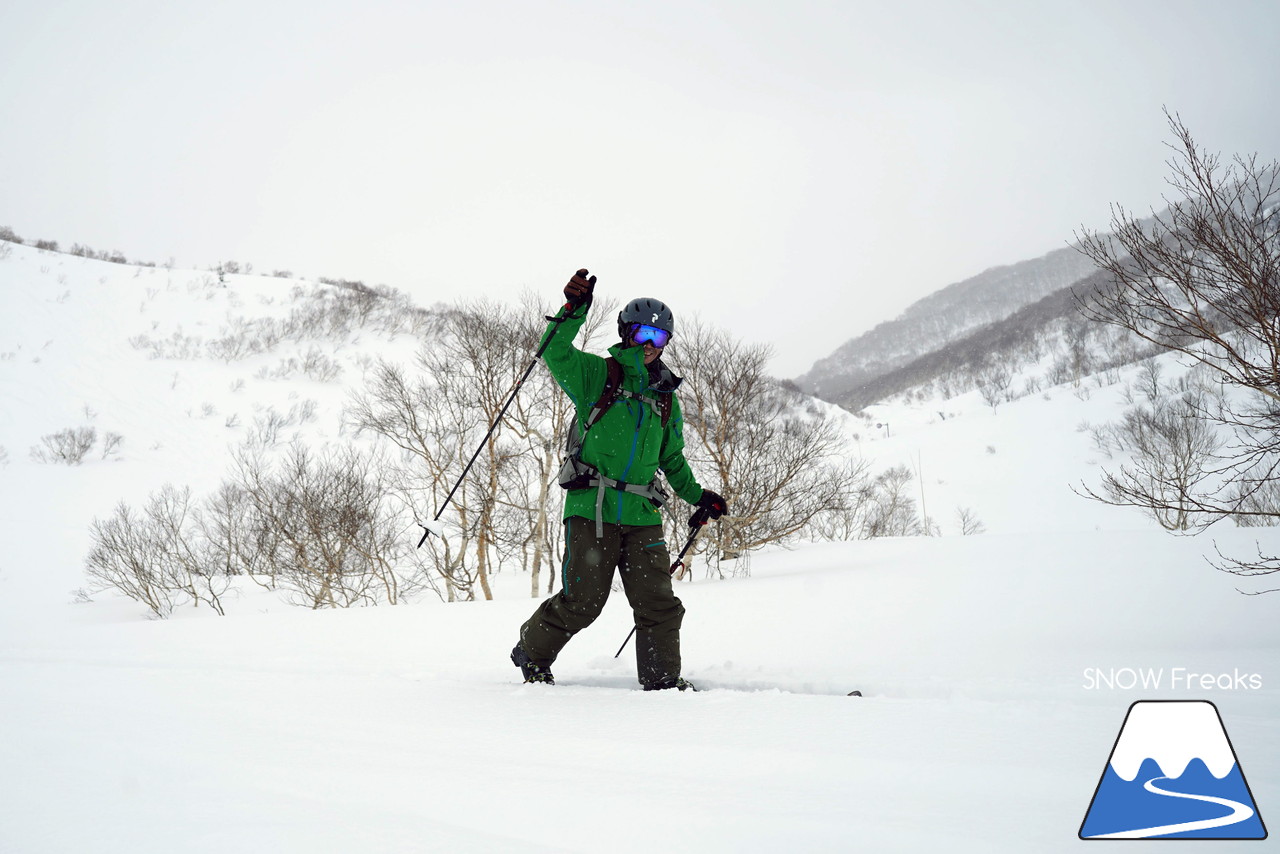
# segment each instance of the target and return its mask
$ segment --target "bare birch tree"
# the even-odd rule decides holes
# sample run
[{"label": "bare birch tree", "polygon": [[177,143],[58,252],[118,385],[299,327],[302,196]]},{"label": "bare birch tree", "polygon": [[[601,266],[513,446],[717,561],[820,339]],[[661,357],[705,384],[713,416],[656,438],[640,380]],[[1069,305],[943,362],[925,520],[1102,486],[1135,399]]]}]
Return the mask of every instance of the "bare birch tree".
[{"label": "bare birch tree", "polygon": [[[1085,232],[1080,249],[1110,276],[1110,287],[1078,296],[1079,309],[1088,319],[1124,328],[1140,338],[1206,366],[1228,389],[1215,407],[1200,407],[1195,416],[1222,426],[1231,437],[1196,488],[1181,492],[1155,481],[1149,490],[1105,496],[1113,502],[1160,512],[1187,510],[1210,523],[1229,518],[1246,518],[1260,524],[1280,524],[1280,505],[1273,500],[1280,456],[1280,162],[1261,163],[1256,155],[1236,157],[1228,164],[1198,145],[1177,114],[1167,114],[1173,136],[1170,185],[1175,196],[1167,211],[1144,223],[1117,205],[1113,210],[1110,234]],[[1260,555],[1258,560],[1231,561],[1218,567],[1242,575],[1280,573],[1280,562]]]},{"label": "bare birch tree", "polygon": [[1222,475],[1217,471],[1223,442],[1213,424],[1202,415],[1208,410],[1203,391],[1171,399],[1159,397],[1150,405],[1140,405],[1127,410],[1119,422],[1107,432],[1117,451],[1129,454],[1130,462],[1113,471],[1103,469],[1101,496],[1086,486],[1083,495],[1114,505],[1140,507],[1166,530],[1182,532],[1200,531],[1216,522],[1220,517],[1200,511],[1198,496],[1216,491],[1225,485]]},{"label": "bare birch tree", "polygon": [[[471,451],[466,445],[473,412],[459,393],[448,392],[454,377],[447,367],[429,380],[421,372],[411,378],[401,366],[381,360],[372,367],[362,392],[354,397],[347,411],[347,419],[360,431],[372,432],[393,444],[400,452],[398,461],[388,467],[389,484],[403,505],[420,518],[442,505],[453,479],[461,472]],[[444,583],[446,601],[474,598],[475,569],[469,558],[474,538],[470,493],[465,481],[454,498],[455,512],[446,516],[446,537],[429,537],[424,547],[431,562]]]},{"label": "bare birch tree", "polygon": [[[442,313],[442,322],[416,356],[412,376],[399,366],[381,360],[372,370],[363,392],[353,398],[346,417],[359,431],[369,431],[393,443],[403,454],[391,475],[405,501],[421,510],[439,508],[477,450],[476,462],[462,481],[444,518],[449,536],[428,538],[426,546],[446,583],[449,600],[492,596],[488,578],[505,559],[516,559],[531,572],[531,594],[537,596],[542,567],[552,562],[561,540],[558,510],[562,499],[554,483],[573,409],[543,367],[537,365],[518,391],[516,386],[537,350],[549,308],[526,296],[522,312],[487,302],[469,303]],[[589,349],[614,307],[605,303],[595,307],[591,322],[584,328],[582,346]],[[480,443],[514,391],[515,399],[487,442]]]},{"label": "bare birch tree", "polygon": [[769,351],[765,345],[743,343],[695,319],[682,321],[679,337],[668,358],[676,371],[687,376],[680,392],[688,457],[701,482],[724,494],[731,513],[698,538],[714,546],[718,557],[735,557],[769,543],[784,542],[801,534],[824,513],[854,508],[865,467],[850,460],[847,433],[828,412],[764,373]]}]

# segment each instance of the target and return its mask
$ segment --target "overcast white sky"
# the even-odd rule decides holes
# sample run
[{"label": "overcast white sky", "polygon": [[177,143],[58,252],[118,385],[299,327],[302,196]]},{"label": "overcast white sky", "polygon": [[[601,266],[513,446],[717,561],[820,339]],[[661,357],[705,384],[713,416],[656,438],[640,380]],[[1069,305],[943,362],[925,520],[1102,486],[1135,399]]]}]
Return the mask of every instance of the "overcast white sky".
[{"label": "overcast white sky", "polygon": [[658,296],[680,315],[692,312],[775,347],[774,373],[794,377],[847,340],[951,282],[1062,247],[1079,225],[1105,226],[1111,201],[1143,211],[1162,203],[1168,134],[1161,108],[1168,104],[1210,150],[1279,156],[1280,4],[1273,0],[1008,2],[666,2],[321,2],[7,0],[0,9],[0,222],[24,236],[122,250],[128,257],[204,267],[229,258],[272,269],[390,284],[426,301],[469,293],[508,300],[526,286],[555,294],[577,265],[590,266],[610,296]]}]

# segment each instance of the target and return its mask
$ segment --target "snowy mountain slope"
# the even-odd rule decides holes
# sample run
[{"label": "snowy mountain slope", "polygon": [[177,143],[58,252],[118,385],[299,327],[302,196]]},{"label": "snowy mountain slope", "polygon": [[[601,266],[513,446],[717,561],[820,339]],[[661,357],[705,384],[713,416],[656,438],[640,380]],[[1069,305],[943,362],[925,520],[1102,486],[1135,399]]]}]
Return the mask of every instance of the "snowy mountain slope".
[{"label": "snowy mountain slope", "polygon": [[[1041,257],[991,269],[957,283],[945,287],[909,306],[898,318],[883,323],[846,342],[795,381],[802,388],[832,402],[844,402],[856,389],[972,333],[977,329],[1003,320],[1021,309],[1088,276],[1094,269],[1092,263],[1072,246],[1052,251]],[[859,397],[859,405],[868,401]]]},{"label": "snowy mountain slope", "polygon": [[[1067,851],[1128,703],[1151,692],[1083,690],[1085,667],[1186,667],[1196,672],[1275,671],[1273,622],[1246,599],[1214,583],[1178,540],[1140,533],[974,538],[876,542],[863,549],[831,546],[760,558],[754,579],[681,588],[690,613],[685,642],[687,671],[712,692],[652,695],[633,690],[631,663],[610,658],[627,625],[617,604],[558,661],[560,684],[550,690],[519,685],[503,657],[531,603],[521,600],[328,612],[307,611],[62,628],[55,641],[5,644],[0,712],[8,731],[23,733],[0,748],[11,776],[0,801],[6,843],[25,851],[303,850],[332,851],[651,850],[653,833],[671,833],[663,847],[679,851],[849,850]],[[1216,696],[1262,810],[1280,798],[1275,688]],[[868,693],[862,700],[842,696],[852,684]],[[1159,696],[1203,696],[1165,688]]]},{"label": "snowy mountain slope", "polygon": [[[557,686],[523,686],[505,657],[531,608],[527,578],[508,571],[495,576],[496,601],[319,611],[291,607],[253,586],[228,601],[228,617],[188,607],[164,622],[144,619],[141,605],[106,593],[76,602],[90,519],[171,481],[205,489],[222,477],[230,450],[263,416],[315,401],[313,417],[287,426],[312,441],[342,441],[335,415],[371,352],[411,353],[413,335],[364,330],[325,352],[343,367],[339,382],[271,374],[316,343],[288,338],[273,352],[236,360],[155,360],[128,342],[139,335],[217,337],[231,312],[285,318],[311,296],[289,297],[296,283],[185,272],[122,267],[15,248],[0,263],[0,400],[0,542],[0,730],[20,735],[0,740],[0,851],[649,851],[657,844],[674,851],[1060,851],[1080,845],[1075,836],[1130,701],[1155,697],[1213,699],[1221,712],[1264,819],[1280,804],[1280,642],[1274,596],[1246,597],[1204,562],[1208,539],[1169,537],[1140,515],[1080,500],[1067,485],[1096,478],[1099,460],[1080,424],[1116,416],[1121,386],[1053,387],[991,410],[976,393],[873,407],[858,429],[860,452],[876,468],[905,464],[943,536],[812,544],[753,556],[748,577],[683,584],[685,674],[708,692],[647,694],[636,690],[632,652],[612,658],[630,626],[622,596],[556,662]],[[125,436],[119,454],[73,467],[35,463],[26,453],[47,432],[88,423]],[[1171,678],[1174,672],[1259,674],[1260,689],[1207,689]],[[1097,688],[1091,670],[1160,670],[1160,686]],[[1280,547],[1273,529],[1214,531],[1223,550]],[[971,507],[989,533],[959,537],[955,508]]]}]

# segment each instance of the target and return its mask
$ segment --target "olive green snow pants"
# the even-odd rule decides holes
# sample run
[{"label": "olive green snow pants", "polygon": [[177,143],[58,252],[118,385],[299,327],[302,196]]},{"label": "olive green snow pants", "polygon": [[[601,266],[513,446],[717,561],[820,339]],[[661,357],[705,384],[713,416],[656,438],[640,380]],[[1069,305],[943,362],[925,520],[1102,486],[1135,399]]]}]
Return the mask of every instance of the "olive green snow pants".
[{"label": "olive green snow pants", "polygon": [[625,593],[634,613],[638,680],[644,685],[655,685],[681,676],[679,633],[685,609],[674,594],[670,572],[670,558],[661,525],[633,526],[604,523],[602,539],[596,540],[594,520],[574,516],[566,520],[566,553],[562,568],[560,592],[543,602],[520,630],[520,643],[527,655],[541,666],[549,667],[573,635],[589,626],[601,613],[610,592],[614,569],[618,568]]}]

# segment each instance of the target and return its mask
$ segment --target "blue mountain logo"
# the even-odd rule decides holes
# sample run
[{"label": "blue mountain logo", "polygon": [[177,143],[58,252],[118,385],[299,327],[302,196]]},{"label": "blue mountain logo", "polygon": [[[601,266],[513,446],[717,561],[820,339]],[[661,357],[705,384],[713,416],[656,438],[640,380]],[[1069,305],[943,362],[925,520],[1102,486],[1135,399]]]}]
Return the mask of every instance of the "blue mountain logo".
[{"label": "blue mountain logo", "polygon": [[1215,704],[1205,701],[1138,701],[1131,705],[1078,835],[1082,839],[1266,839],[1268,835]]}]

